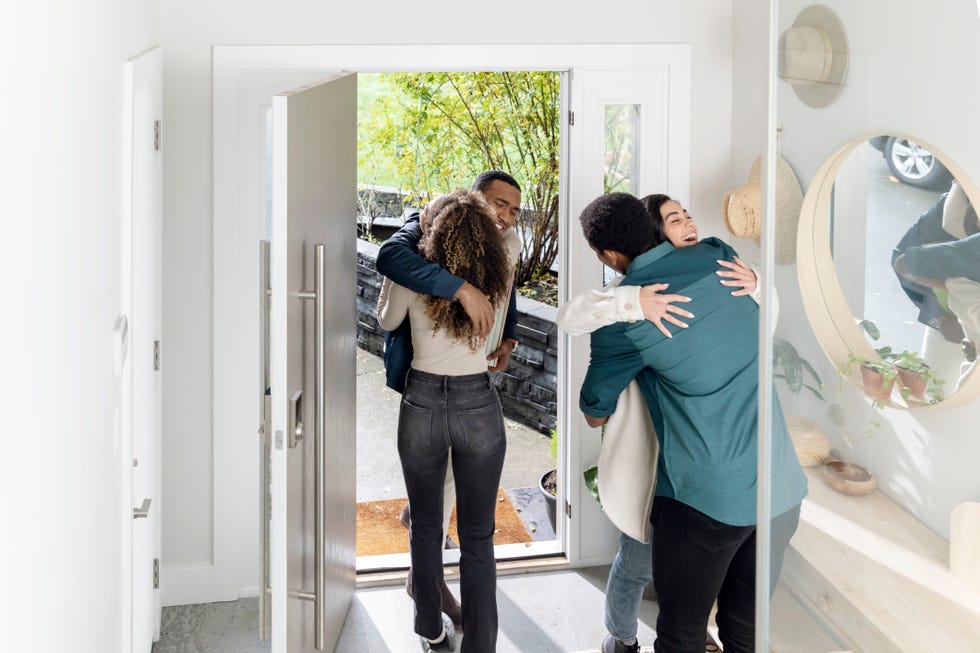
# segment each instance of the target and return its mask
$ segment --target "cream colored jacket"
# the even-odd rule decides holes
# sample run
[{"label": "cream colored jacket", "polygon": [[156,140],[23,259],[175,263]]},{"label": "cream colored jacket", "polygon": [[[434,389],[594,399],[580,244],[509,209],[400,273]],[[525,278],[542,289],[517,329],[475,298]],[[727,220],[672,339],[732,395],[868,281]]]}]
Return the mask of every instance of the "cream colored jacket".
[{"label": "cream colored jacket", "polygon": [[[648,409],[638,385],[634,379],[618,398],[616,409],[604,427],[598,467],[599,490],[603,510],[615,526],[629,537],[645,543],[650,542],[650,527],[649,520],[655,485],[659,445]],[[619,288],[622,277],[614,280],[600,291],[589,291],[580,294],[562,306],[556,320],[558,327],[572,335],[580,335],[619,321],[633,321],[644,319],[639,303],[639,287],[632,286]]]}]

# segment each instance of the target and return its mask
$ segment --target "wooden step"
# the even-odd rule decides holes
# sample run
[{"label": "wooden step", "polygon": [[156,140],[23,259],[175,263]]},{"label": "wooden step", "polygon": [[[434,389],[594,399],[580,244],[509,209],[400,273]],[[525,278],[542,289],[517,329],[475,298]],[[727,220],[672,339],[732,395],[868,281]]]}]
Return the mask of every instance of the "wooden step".
[{"label": "wooden step", "polygon": [[810,492],[802,507],[800,525],[786,556],[782,575],[788,587],[826,619],[826,625],[841,635],[845,644],[856,651],[938,653],[980,651],[980,595],[948,570],[948,543],[878,490],[861,497],[846,496],[827,487],[818,468],[807,468]]}]

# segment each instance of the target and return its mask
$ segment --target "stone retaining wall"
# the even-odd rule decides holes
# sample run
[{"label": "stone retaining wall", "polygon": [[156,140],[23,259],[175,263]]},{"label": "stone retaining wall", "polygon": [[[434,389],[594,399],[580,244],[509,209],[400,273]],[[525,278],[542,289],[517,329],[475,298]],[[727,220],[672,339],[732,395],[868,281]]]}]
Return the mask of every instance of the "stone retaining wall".
[{"label": "stone retaining wall", "polygon": [[[557,308],[517,295],[519,342],[506,370],[493,375],[499,392],[505,415],[549,435],[555,426],[557,407],[557,330],[555,323]],[[380,356],[383,351],[383,332],[376,321],[375,312],[381,278],[374,267],[379,247],[359,239],[357,243],[357,335],[359,347]]]}]

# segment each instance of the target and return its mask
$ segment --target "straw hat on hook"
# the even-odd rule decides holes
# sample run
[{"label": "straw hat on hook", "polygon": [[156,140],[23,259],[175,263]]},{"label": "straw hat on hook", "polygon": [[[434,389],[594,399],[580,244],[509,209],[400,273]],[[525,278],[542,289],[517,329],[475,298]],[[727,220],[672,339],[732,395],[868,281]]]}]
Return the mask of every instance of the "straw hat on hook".
[{"label": "straw hat on hook", "polygon": [[[776,189],[775,259],[777,263],[784,265],[794,263],[796,259],[796,235],[803,195],[799,181],[787,162],[781,158],[777,158],[776,173]],[[722,214],[727,228],[736,237],[753,239],[759,245],[762,222],[762,210],[761,157],[754,163],[747,183],[734,189],[723,198]]]}]

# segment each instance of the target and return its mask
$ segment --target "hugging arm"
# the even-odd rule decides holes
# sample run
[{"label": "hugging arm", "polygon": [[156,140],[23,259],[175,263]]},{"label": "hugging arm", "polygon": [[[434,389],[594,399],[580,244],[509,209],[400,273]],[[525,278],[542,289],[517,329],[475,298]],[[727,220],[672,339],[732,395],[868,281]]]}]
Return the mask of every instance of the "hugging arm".
[{"label": "hugging arm", "polygon": [[418,246],[422,233],[418,219],[410,219],[382,245],[379,251],[376,264],[378,272],[395,282],[417,293],[452,299],[465,281],[453,275],[437,264],[429,262],[418,253]]},{"label": "hugging arm", "polygon": [[665,336],[670,337],[670,333],[664,324],[664,320],[683,328],[688,326],[677,317],[693,318],[693,314],[673,303],[689,302],[691,298],[677,294],[663,294],[662,291],[668,288],[668,284],[654,284],[646,286],[619,286],[620,279],[616,279],[602,289],[583,292],[564,304],[559,311],[556,322],[559,327],[571,335],[581,335],[620,322],[633,322],[644,319],[650,320]]},{"label": "hugging arm", "polygon": [[379,293],[376,312],[379,325],[387,331],[392,331],[400,325],[407,315],[412,293],[402,286],[395,284],[388,278],[384,278]]},{"label": "hugging arm", "polygon": [[[678,294],[663,294],[669,284],[653,284],[645,286],[619,286],[623,278],[618,278],[602,289],[583,292],[564,304],[559,310],[556,322],[559,327],[571,335],[581,335],[618,322],[633,322],[643,319],[650,321],[667,338],[673,337],[664,322],[668,322],[684,329],[689,325],[678,318],[692,319],[695,315],[676,304],[690,302],[692,298]],[[718,260],[721,269],[716,273],[722,278],[721,284],[733,288],[732,296],[748,295],[759,304],[761,291],[758,281],[758,272],[735,256],[732,261]],[[778,315],[778,299],[774,297],[774,303]]]},{"label": "hugging arm", "polygon": [[620,394],[645,366],[643,359],[633,342],[625,333],[624,325],[619,324],[601,329],[593,334],[591,340],[591,360],[580,393],[579,405],[589,425],[594,427],[604,423],[615,410]]},{"label": "hugging arm", "polygon": [[480,333],[485,334],[489,331],[493,321],[493,309],[487,297],[479,289],[436,264],[428,261],[418,253],[418,244],[422,235],[420,222],[412,217],[384,243],[379,251],[376,266],[379,273],[416,293],[458,300]]}]

